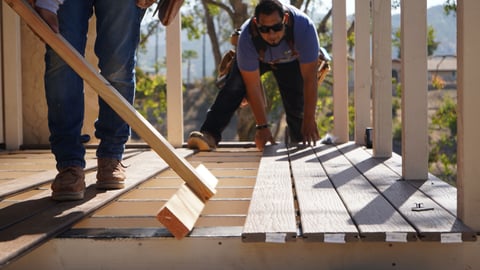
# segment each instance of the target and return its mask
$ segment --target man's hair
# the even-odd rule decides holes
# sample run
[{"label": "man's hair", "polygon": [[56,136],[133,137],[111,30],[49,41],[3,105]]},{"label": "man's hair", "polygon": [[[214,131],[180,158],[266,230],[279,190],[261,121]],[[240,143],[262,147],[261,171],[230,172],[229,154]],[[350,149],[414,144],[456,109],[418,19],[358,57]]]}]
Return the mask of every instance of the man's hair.
[{"label": "man's hair", "polygon": [[255,7],[255,11],[254,16],[258,18],[260,14],[270,15],[275,12],[278,12],[279,16],[283,18],[285,10],[284,11],[283,5],[280,1],[276,0],[260,0],[259,4]]}]

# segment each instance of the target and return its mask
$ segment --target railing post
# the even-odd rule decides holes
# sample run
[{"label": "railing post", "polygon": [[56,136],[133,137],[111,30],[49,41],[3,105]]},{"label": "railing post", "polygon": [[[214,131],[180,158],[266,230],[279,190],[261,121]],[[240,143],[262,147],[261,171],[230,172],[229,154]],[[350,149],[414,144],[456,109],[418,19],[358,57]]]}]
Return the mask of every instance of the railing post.
[{"label": "railing post", "polygon": [[427,33],[426,0],[402,0],[401,5],[401,72],[402,100],[401,104],[402,124],[402,174],[404,179],[411,180],[424,180],[428,178],[428,110],[427,93],[428,89],[427,80],[428,76],[427,71]]},{"label": "railing post", "polygon": [[366,128],[371,126],[371,75],[370,42],[370,1],[360,0],[356,0],[355,5],[355,51],[354,74],[354,93],[355,115],[355,141],[357,145],[365,145],[364,137]]},{"label": "railing post", "polygon": [[373,23],[372,27],[373,31],[372,38],[373,47],[372,64],[372,86],[373,100],[373,156],[380,158],[391,157],[392,153],[392,76],[391,45],[391,0],[373,0],[372,19]]},{"label": "railing post", "polygon": [[479,159],[478,155],[480,152],[480,127],[479,123],[480,107],[480,92],[478,88],[479,81],[478,68],[478,63],[480,63],[480,54],[477,52],[480,47],[480,37],[478,34],[478,25],[480,25],[480,2],[476,0],[459,0],[457,8],[457,51],[458,61],[457,96],[458,132],[457,137],[458,141],[457,152],[457,193],[458,215],[466,224],[476,231],[480,231],[480,195],[480,183],[479,179],[480,173]]},{"label": "railing post", "polygon": [[4,127],[6,148],[12,150],[18,149],[23,144],[22,99],[22,80],[21,57],[21,30],[20,19],[16,13],[7,5],[3,5],[1,19],[3,49],[3,63],[8,63],[8,68],[3,68],[3,96],[4,100],[9,102],[4,102]]},{"label": "railing post", "polygon": [[166,28],[166,38],[167,40],[166,44],[167,88],[167,138],[170,144],[175,147],[181,147],[183,143],[183,110],[182,87],[182,57],[181,34],[181,19],[180,12]]},{"label": "railing post", "polygon": [[349,141],[348,119],[348,81],[347,50],[347,40],[346,17],[346,0],[332,0],[332,9],[333,32],[335,33],[333,36],[333,47],[332,51],[333,61],[333,76],[334,82],[333,86],[334,126],[334,133],[337,143],[343,143]]}]

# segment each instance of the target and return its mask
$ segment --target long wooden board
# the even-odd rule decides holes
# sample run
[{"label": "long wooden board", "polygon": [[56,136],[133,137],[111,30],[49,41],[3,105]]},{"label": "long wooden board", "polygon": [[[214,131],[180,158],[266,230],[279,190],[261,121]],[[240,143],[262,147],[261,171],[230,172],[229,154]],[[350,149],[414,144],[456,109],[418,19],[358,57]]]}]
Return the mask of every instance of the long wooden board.
[{"label": "long wooden board", "polygon": [[[356,145],[350,144],[346,144],[340,149],[344,154],[361,173],[365,175],[368,179],[382,194],[415,228],[418,231],[419,239],[425,241],[439,241],[447,243],[458,243],[464,241],[476,241],[476,233],[465,225],[455,216],[438,204],[424,193],[419,190],[407,181],[402,180],[396,173],[386,166],[379,160],[375,159],[368,153]],[[415,210],[419,205],[423,210],[419,209]]]},{"label": "long wooden board", "polygon": [[329,179],[315,153],[316,151],[321,152],[321,148],[327,147],[321,144],[313,148],[309,146],[297,150],[290,153],[292,175],[294,180],[296,194],[298,202],[301,221],[302,235],[306,241],[317,241],[333,243],[343,243],[351,241],[358,241],[359,232],[356,227],[338,194]]},{"label": "long wooden board", "polygon": [[259,166],[257,179],[250,204],[241,239],[245,242],[271,242],[282,243],[288,241],[295,241],[297,233],[296,217],[288,153],[288,149],[283,145],[279,144],[265,147]]},{"label": "long wooden board", "polygon": [[[87,188],[85,198],[81,201],[64,202],[60,203],[52,201],[50,197],[51,190],[45,190],[42,194],[38,194],[22,203],[18,203],[11,205],[11,211],[8,209],[2,209],[0,216],[1,221],[10,217],[3,216],[22,208],[29,207],[33,210],[38,206],[44,208],[40,211],[36,211],[34,215],[27,213],[28,217],[24,218],[18,218],[16,223],[4,228],[0,231],[0,268],[19,256],[23,255],[44,242],[68,229],[76,222],[105,205],[116,198],[132,189],[136,186],[169,167],[155,152],[148,151],[129,159],[131,166],[126,170],[127,178],[124,189],[112,190],[105,192],[98,191],[94,188],[95,180],[95,173],[87,173],[86,180]],[[176,150],[178,155],[185,156],[190,155],[191,151],[180,149]],[[148,160],[151,162],[144,162]]]},{"label": "long wooden board", "polygon": [[353,220],[357,226],[363,241],[376,241],[399,242],[415,241],[417,235],[415,230],[397,211],[368,180],[368,179],[355,168],[336,147],[332,146],[321,149],[317,154],[338,193],[341,197],[351,215]]},{"label": "long wooden board", "polygon": [[107,80],[100,75],[98,71],[90,64],[59,34],[54,33],[50,28],[37,14],[28,3],[22,0],[4,0],[23,20],[26,24],[68,64],[81,77],[93,88],[104,101],[142,137],[145,141],[171,168],[175,170],[198,197],[204,202],[215,194],[215,187],[209,186],[206,180],[184,159],[176,155],[173,147],[152,125],[125,100]]}]

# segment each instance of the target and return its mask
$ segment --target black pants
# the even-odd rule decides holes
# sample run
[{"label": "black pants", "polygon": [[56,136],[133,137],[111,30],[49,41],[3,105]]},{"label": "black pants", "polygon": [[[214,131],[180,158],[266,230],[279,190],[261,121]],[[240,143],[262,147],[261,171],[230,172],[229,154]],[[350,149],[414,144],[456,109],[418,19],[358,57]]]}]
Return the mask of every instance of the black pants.
[{"label": "black pants", "polygon": [[[288,63],[284,63],[272,65],[263,63],[260,63],[260,73],[263,74],[268,71],[272,71],[278,85],[286,115],[286,119],[290,134],[291,141],[301,142],[303,138],[301,131],[304,104],[303,81],[298,60]],[[208,111],[206,119],[201,128],[201,132],[206,132],[213,136],[218,144],[221,139],[221,134],[228,124],[243,99],[246,95],[246,89],[238,67],[235,61],[231,72],[226,79],[225,85],[219,92],[214,103]]]}]

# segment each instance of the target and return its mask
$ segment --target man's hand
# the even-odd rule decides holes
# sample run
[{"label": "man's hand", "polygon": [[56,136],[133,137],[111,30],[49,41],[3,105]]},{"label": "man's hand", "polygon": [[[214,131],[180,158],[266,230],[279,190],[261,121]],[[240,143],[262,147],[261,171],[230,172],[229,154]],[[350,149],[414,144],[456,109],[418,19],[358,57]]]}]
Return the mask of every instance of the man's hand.
[{"label": "man's hand", "polygon": [[261,151],[263,151],[264,147],[268,141],[269,142],[273,145],[274,144],[275,144],[273,137],[269,128],[264,128],[256,130],[255,139],[255,143],[257,148]]},{"label": "man's hand", "polygon": [[144,9],[145,9],[151,6],[151,5],[157,1],[154,0],[136,0],[136,5],[141,8]]},{"label": "man's hand", "polygon": [[316,145],[316,143],[320,138],[320,137],[317,126],[314,119],[310,120],[304,119],[303,122],[302,127],[303,143],[309,145]]},{"label": "man's hand", "polygon": [[[59,27],[58,18],[56,14],[48,10],[42,8],[36,7],[35,8],[35,9],[40,16],[50,27],[55,33],[59,33]],[[33,0],[29,0],[29,2],[36,2]]]}]

